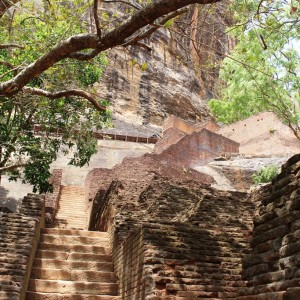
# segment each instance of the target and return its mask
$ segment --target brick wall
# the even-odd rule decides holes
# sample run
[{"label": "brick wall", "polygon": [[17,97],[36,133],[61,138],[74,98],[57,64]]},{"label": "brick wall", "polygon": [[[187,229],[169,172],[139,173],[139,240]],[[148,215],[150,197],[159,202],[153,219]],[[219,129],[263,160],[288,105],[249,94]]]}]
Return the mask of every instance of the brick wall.
[{"label": "brick wall", "polygon": [[158,141],[155,145],[154,149],[154,153],[158,154],[165,150],[170,146],[176,143],[186,134],[176,128],[171,127],[171,128],[166,129],[163,134],[163,138],[158,140]]},{"label": "brick wall", "polygon": [[247,288],[241,290],[239,300],[300,300],[300,155],[295,155],[283,165],[281,174],[270,184],[266,186],[253,196],[257,203],[252,242],[253,251],[251,255],[244,260],[244,277],[247,282]]},{"label": "brick wall", "polygon": [[36,250],[40,232],[40,228],[44,226],[45,217],[44,204],[44,198],[33,194],[28,194],[28,196],[24,197],[19,213],[9,213],[3,214],[0,218],[0,300],[24,300],[28,284],[31,269]]},{"label": "brick wall", "polygon": [[195,128],[193,124],[187,122],[180,118],[171,115],[164,121],[163,128],[163,135],[165,131],[171,128],[175,128],[186,134],[190,134],[195,131]]},{"label": "brick wall", "polygon": [[150,278],[147,278],[145,269],[144,264],[144,254],[145,248],[143,234],[143,230],[140,228],[124,242],[125,243],[120,244],[117,235],[114,236],[113,257],[114,264],[116,273],[118,277],[119,281],[119,288],[120,294],[123,300],[131,300],[135,299],[137,300],[141,300],[145,299],[145,294],[148,282]]},{"label": "brick wall", "polygon": [[201,161],[204,165],[208,162],[213,160],[213,158],[224,153],[239,153],[239,144],[229,139],[212,132],[206,129],[203,129],[199,132],[195,132],[182,138],[174,145],[172,145],[165,150],[159,154],[157,159],[165,163],[171,163],[181,167],[186,167],[193,166],[196,162],[198,166]]}]

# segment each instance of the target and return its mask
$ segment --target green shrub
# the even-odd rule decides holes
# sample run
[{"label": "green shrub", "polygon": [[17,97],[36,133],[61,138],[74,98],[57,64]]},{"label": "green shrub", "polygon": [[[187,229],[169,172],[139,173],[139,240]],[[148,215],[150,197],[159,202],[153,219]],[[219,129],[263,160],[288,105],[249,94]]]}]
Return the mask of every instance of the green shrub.
[{"label": "green shrub", "polygon": [[273,165],[270,165],[266,167],[263,167],[256,172],[252,177],[255,184],[257,185],[261,183],[267,183],[269,182],[278,175],[279,171],[279,169],[277,166]]}]

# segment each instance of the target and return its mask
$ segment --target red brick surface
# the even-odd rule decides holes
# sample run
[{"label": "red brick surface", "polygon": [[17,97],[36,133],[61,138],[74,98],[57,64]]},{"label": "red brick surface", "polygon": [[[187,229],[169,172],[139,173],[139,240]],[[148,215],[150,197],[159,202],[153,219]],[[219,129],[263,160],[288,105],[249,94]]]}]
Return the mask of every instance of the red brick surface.
[{"label": "red brick surface", "polygon": [[205,164],[213,160],[213,158],[225,153],[239,153],[239,144],[227,138],[221,136],[206,129],[203,129],[199,132],[194,132],[190,135],[186,135],[182,138],[175,144],[172,145],[160,153],[156,158],[163,163],[172,163],[178,166],[183,167],[190,167],[195,164],[199,165],[201,163]]}]

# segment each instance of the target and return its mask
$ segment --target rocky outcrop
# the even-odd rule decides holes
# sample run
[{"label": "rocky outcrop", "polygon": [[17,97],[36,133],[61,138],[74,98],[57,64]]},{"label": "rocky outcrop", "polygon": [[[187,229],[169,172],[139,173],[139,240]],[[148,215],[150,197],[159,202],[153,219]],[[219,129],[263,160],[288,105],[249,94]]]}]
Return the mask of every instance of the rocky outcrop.
[{"label": "rocky outcrop", "polygon": [[[211,98],[218,73],[217,63],[232,46],[232,41],[224,34],[225,24],[230,23],[230,15],[227,8],[227,3],[222,1],[213,7],[193,5],[188,8],[188,13],[178,19],[179,23],[168,29],[161,28],[152,36],[143,41],[152,51],[136,47],[131,47],[114,49],[108,52],[109,64],[105,71],[97,88],[101,97],[111,102],[114,111],[130,117],[134,115],[139,115],[138,122],[145,124],[152,123],[161,125],[167,115],[172,114],[191,121],[202,119],[208,117],[208,111],[206,105],[206,100]],[[117,13],[120,18],[130,8],[126,5],[113,3],[113,6],[104,3],[103,9],[110,14]],[[118,11],[112,11],[112,7]]]}]

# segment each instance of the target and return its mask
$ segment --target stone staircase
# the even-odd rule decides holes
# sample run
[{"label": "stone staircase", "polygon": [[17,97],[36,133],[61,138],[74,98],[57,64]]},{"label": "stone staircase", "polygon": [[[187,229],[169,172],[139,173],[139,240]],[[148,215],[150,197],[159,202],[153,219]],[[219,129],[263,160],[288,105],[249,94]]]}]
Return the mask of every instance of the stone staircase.
[{"label": "stone staircase", "polygon": [[87,229],[87,213],[85,203],[85,199],[84,188],[77,186],[63,186],[61,189],[61,194],[59,202],[59,205],[54,224],[54,227],[60,228]]},{"label": "stone staircase", "polygon": [[36,256],[34,262],[28,289],[26,296],[26,300],[119,300],[117,279],[113,269],[111,250],[109,243],[108,233],[104,232],[96,232],[84,230],[86,227],[86,214],[84,208],[84,201],[83,192],[80,187],[65,187],[62,189],[61,200],[57,214],[58,218],[55,223],[54,228],[42,229],[41,235]]}]

